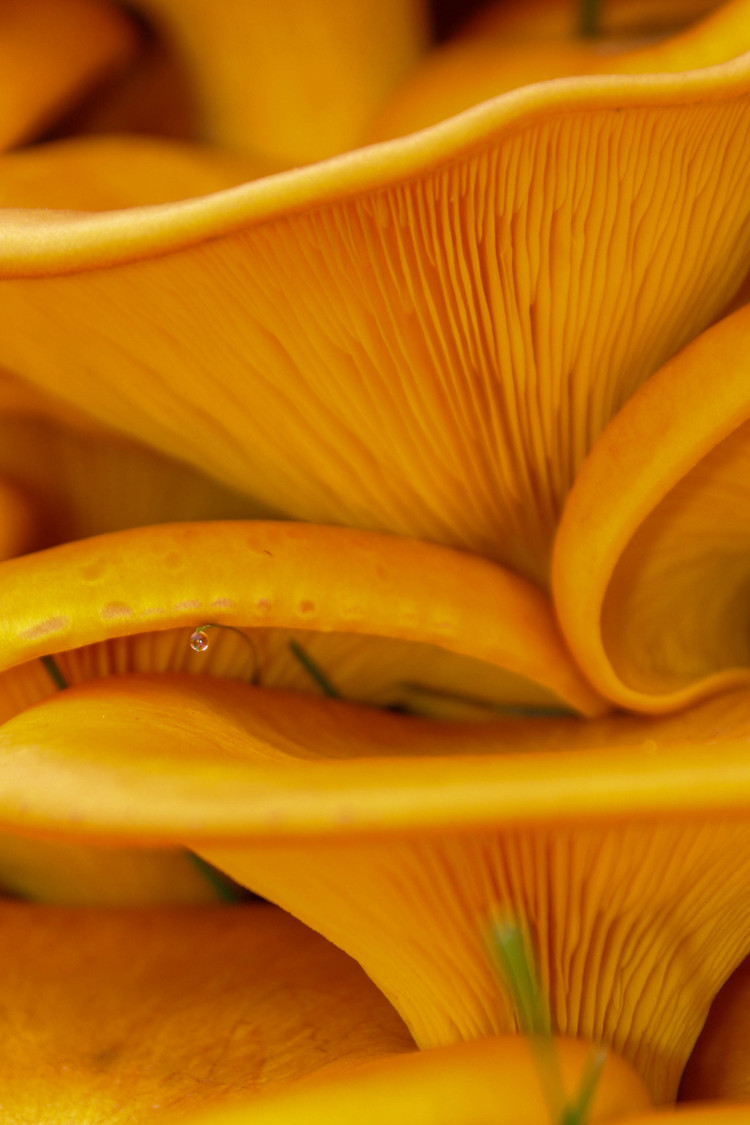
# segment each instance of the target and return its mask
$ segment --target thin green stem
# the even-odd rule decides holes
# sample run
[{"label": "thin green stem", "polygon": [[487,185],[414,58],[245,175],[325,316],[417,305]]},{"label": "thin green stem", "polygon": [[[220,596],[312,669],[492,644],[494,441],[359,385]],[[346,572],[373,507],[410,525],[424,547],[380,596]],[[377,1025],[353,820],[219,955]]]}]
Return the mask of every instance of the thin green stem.
[{"label": "thin green stem", "polygon": [[551,1013],[540,984],[536,958],[528,935],[515,919],[500,917],[492,921],[491,947],[494,960],[511,997],[520,1030],[528,1036],[547,1105],[551,1125],[586,1125],[593,1098],[607,1055],[606,1048],[593,1048],[587,1057],[575,1098],[569,1103],[566,1098],[560,1061],[551,1027]]},{"label": "thin green stem", "polygon": [[325,674],[304,649],[295,639],[290,639],[289,648],[291,652],[325,695],[332,698],[341,698],[340,694]]},{"label": "thin green stem", "polygon": [[493,924],[493,951],[503,979],[511,995],[520,1028],[527,1035],[550,1035],[549,1011],[543,1000],[535,966],[535,959],[528,939],[520,926],[515,921],[499,920]]},{"label": "thin green stem", "polygon": [[41,656],[41,661],[55,686],[60,690],[65,690],[69,686],[58,666],[53,656],[49,655]]},{"label": "thin green stem", "polygon": [[562,1124],[566,1110],[566,1102],[560,1062],[552,1035],[549,1008],[543,996],[536,967],[536,960],[528,935],[514,919],[500,918],[493,921],[492,930],[492,950],[495,961],[513,1002],[520,1030],[529,1037],[530,1046],[534,1056],[552,1125]]},{"label": "thin green stem", "polygon": [[249,646],[253,654],[254,664],[253,672],[250,683],[255,684],[259,683],[260,671],[258,653],[252,638],[240,629],[234,626],[217,623],[209,622],[196,627],[193,635],[199,633],[203,633],[209,629],[220,629],[232,631],[243,639]]},{"label": "thin green stem", "polygon": [[571,717],[573,712],[559,708],[539,708],[499,703],[466,693],[451,691],[412,681],[400,681],[396,686],[401,689],[419,695],[424,695],[430,698],[441,699],[488,710],[493,713],[511,717],[550,718]]},{"label": "thin green stem", "polygon": [[599,0],[580,0],[579,19],[579,31],[581,36],[585,38],[594,38],[599,32]]},{"label": "thin green stem", "polygon": [[588,1118],[596,1088],[607,1057],[607,1051],[605,1047],[593,1048],[588,1054],[576,1097],[572,1103],[566,1106],[562,1120],[562,1125],[584,1125]]},{"label": "thin green stem", "polygon": [[235,903],[240,901],[240,896],[232,883],[217,869],[195,853],[188,850],[187,854],[216,893],[219,901],[227,903]]}]

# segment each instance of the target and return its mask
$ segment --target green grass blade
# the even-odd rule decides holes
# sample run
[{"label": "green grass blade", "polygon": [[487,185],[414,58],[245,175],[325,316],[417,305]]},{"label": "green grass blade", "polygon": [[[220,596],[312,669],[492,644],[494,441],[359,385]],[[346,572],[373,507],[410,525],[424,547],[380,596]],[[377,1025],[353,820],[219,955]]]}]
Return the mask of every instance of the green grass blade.
[{"label": "green grass blade", "polygon": [[304,649],[296,640],[292,639],[289,643],[289,649],[298,661],[325,695],[331,698],[340,698],[340,694],[325,674]]},{"label": "green grass blade", "polygon": [[69,686],[62,673],[53,656],[48,655],[40,657],[40,659],[52,681],[59,690],[65,690]]},{"label": "green grass blade", "polygon": [[599,0],[580,0],[580,6],[579,27],[580,35],[585,38],[594,38],[599,32]]},{"label": "green grass blade", "polygon": [[607,1049],[602,1047],[592,1049],[587,1057],[583,1073],[575,1100],[565,1108],[561,1125],[585,1125],[589,1115],[593,1099],[607,1056]]},{"label": "green grass blade", "polygon": [[560,1125],[564,1120],[566,1102],[561,1069],[555,1041],[551,1033],[551,1022],[549,1006],[541,990],[534,952],[529,939],[523,928],[514,919],[498,918],[492,924],[492,946],[495,962],[512,1000],[520,1030],[528,1036],[548,1109],[551,1125]]},{"label": "green grass blade", "polygon": [[215,892],[219,901],[226,903],[235,903],[241,900],[238,891],[230,880],[223,875],[223,873],[192,851],[188,850],[187,853],[190,859]]},{"label": "green grass blade", "polygon": [[541,994],[533,955],[528,938],[520,926],[512,921],[504,920],[493,923],[493,951],[504,982],[510,992],[521,1030],[529,1036],[550,1035],[549,1013]]}]

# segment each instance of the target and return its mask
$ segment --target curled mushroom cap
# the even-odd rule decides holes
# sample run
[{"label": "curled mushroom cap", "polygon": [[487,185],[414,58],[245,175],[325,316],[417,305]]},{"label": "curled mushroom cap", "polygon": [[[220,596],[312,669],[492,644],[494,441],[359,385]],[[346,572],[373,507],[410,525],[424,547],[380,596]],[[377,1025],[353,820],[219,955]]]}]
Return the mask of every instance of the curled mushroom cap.
[{"label": "curled mushroom cap", "polygon": [[[461,1125],[548,1125],[550,1115],[543,1080],[537,1069],[533,1046],[523,1037],[502,1037],[391,1057],[342,1072],[334,1070],[234,1107],[214,1110],[189,1118],[189,1125],[326,1125],[355,1119],[367,1125]],[[648,1105],[647,1095],[636,1075],[616,1055],[608,1054],[586,1121],[607,1121]],[[571,1102],[575,1097],[585,1070],[589,1045],[559,1038],[553,1045],[564,1089]]]},{"label": "curled mushroom cap", "polygon": [[80,1125],[96,1120],[121,1125],[144,1119],[158,1121],[221,1104],[229,1106],[332,1065],[346,1066],[414,1049],[403,1023],[352,960],[283,913],[267,906],[124,910],[62,909],[1,902],[0,911],[5,954],[0,970],[4,1003],[0,1019],[5,1045],[0,1062],[4,1113],[9,1120]]},{"label": "curled mushroom cap", "polygon": [[[483,553],[545,584],[553,536],[565,498],[588,451],[620,405],[674,353],[716,318],[743,282],[750,243],[750,55],[725,64],[675,75],[573,78],[514,91],[424,132],[194,199],[99,214],[5,211],[0,226],[0,319],[5,363],[24,379],[86,409],[102,421],[192,464],[293,518],[411,535]],[[284,416],[283,439],[272,419]]]},{"label": "curled mushroom cap", "polygon": [[165,46],[185,70],[194,107],[193,128],[201,138],[230,150],[249,152],[278,167],[296,166],[355,147],[381,101],[411,68],[427,46],[428,5],[421,0],[358,0],[356,10],[345,0],[290,0],[281,7],[272,0],[256,0],[250,5],[227,0],[137,0],[133,6],[146,15]]},{"label": "curled mushroom cap", "polygon": [[750,662],[748,591],[750,584],[745,513],[750,502],[747,485],[750,412],[747,351],[750,305],[714,325],[676,356],[627,403],[595,445],[574,486],[556,539],[553,586],[557,612],[568,642],[581,668],[602,693],[619,705],[645,712],[666,712],[717,691],[749,682]]},{"label": "curled mushroom cap", "polygon": [[209,677],[132,675],[110,677],[73,687],[11,718],[0,731],[1,769],[0,824],[9,830],[51,838],[148,846],[187,844],[238,880],[295,914],[356,957],[404,1017],[419,1046],[433,1046],[516,1029],[514,1009],[493,970],[488,947],[488,922],[499,909],[519,918],[537,949],[552,1025],[558,1032],[610,1044],[634,1065],[658,1100],[670,1100],[715,993],[750,948],[750,920],[745,889],[750,861],[750,774],[746,751],[748,702],[745,692],[721,697],[686,714],[659,721],[621,717],[583,722],[574,719],[500,720],[469,725],[431,721]]},{"label": "curled mushroom cap", "polygon": [[[187,672],[319,692],[321,679],[345,697],[413,711],[486,719],[498,709],[569,706],[593,714],[605,706],[577,672],[562,643],[547,598],[536,589],[496,565],[449,550],[379,535],[277,523],[216,522],[147,528],[94,538],[8,562],[1,572],[5,670],[0,672],[0,719],[5,720],[66,686],[121,672]],[[121,903],[212,900],[226,890],[181,850],[135,852],[126,846],[101,852],[82,843],[52,844],[0,834],[0,885],[40,901]],[[93,461],[104,498],[113,484],[112,468],[120,468],[120,483],[139,479],[133,470],[154,457],[135,447],[121,461],[101,455]],[[199,478],[177,471],[182,502],[197,504],[202,495]],[[81,484],[87,481],[92,463],[86,443],[74,445]],[[87,519],[97,512],[96,497],[82,490]],[[160,491],[142,492],[152,510],[159,502]],[[127,518],[126,488],[114,517]],[[11,441],[38,432],[26,426]],[[172,475],[160,477],[167,496]],[[55,466],[63,478],[66,459]],[[76,506],[67,492],[68,509]]]},{"label": "curled mushroom cap", "polygon": [[[40,668],[18,668],[35,657],[66,653],[61,666],[74,684],[92,672],[189,670],[200,665],[188,642],[192,631],[203,623],[245,630],[247,638],[215,630],[203,671],[216,671],[232,648],[243,662],[233,672],[266,685],[315,688],[296,652],[302,644],[346,697],[388,705],[472,707],[486,716],[502,705],[568,707],[593,715],[607,707],[579,673],[562,642],[549,601],[536,587],[490,561],[447,548],[380,534],[278,522],[218,521],[135,529],[76,542],[7,562],[0,569],[0,589],[5,609],[1,626],[5,697],[0,699],[6,717],[12,713],[11,684],[29,684]],[[120,657],[112,655],[118,638],[123,638]]]},{"label": "curled mushroom cap", "polygon": [[48,126],[96,82],[122,68],[134,55],[138,37],[131,22],[119,7],[104,0],[24,0],[4,4],[2,35],[0,39],[0,151],[27,140]]},{"label": "curled mushroom cap", "polygon": [[564,0],[496,0],[482,6],[448,42],[425,56],[380,108],[367,134],[369,141],[401,136],[437,123],[472,106],[520,86],[568,77],[598,74],[624,75],[689,71],[728,61],[750,49],[750,4],[745,0],[717,3],[712,0],[653,0],[649,5],[620,1],[578,6]]}]

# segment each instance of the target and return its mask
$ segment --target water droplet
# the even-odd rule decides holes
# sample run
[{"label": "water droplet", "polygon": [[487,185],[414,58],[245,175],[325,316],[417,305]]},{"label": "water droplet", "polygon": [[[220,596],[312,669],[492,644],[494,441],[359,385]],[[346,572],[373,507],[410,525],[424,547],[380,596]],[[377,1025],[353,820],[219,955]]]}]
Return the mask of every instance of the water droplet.
[{"label": "water droplet", "polygon": [[205,631],[200,628],[194,631],[190,638],[190,647],[196,652],[204,652],[208,647],[208,638]]}]

